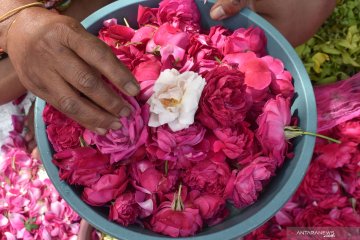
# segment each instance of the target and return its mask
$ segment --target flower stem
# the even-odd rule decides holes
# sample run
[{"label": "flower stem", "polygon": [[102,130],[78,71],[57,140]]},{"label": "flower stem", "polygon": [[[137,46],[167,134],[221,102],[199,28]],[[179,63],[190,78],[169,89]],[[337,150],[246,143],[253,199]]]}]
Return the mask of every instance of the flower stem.
[{"label": "flower stem", "polygon": [[168,176],[168,160],[166,160],[165,163],[165,176]]},{"label": "flower stem", "polygon": [[335,143],[339,144],[342,142],[338,140],[321,134],[318,134],[310,132],[303,131],[302,134],[304,135],[308,135],[322,138]]},{"label": "flower stem", "polygon": [[288,140],[293,138],[305,135],[307,135],[322,138],[335,143],[339,144],[342,142],[338,140],[324,135],[310,132],[304,131],[298,127],[296,126],[287,126],[284,128],[286,137]]}]

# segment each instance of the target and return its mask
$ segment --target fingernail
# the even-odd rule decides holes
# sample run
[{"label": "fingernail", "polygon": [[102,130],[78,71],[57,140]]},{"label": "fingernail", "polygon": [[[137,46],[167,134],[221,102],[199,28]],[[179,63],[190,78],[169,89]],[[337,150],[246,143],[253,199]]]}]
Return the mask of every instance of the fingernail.
[{"label": "fingernail", "polygon": [[117,130],[121,128],[122,126],[123,125],[119,122],[113,122],[110,126],[111,129],[113,130]]},{"label": "fingernail", "polygon": [[120,112],[120,116],[124,117],[128,117],[131,113],[131,111],[129,107],[123,107]]},{"label": "fingernail", "polygon": [[96,127],[95,132],[100,135],[105,135],[107,132],[107,130],[102,128],[97,128]]},{"label": "fingernail", "polygon": [[133,96],[137,95],[139,91],[139,87],[134,83],[133,82],[129,82],[124,86],[124,89],[129,95]]},{"label": "fingernail", "polygon": [[210,12],[211,19],[212,18],[216,20],[221,20],[225,18],[226,16],[225,12],[222,6],[219,6],[217,7]]}]

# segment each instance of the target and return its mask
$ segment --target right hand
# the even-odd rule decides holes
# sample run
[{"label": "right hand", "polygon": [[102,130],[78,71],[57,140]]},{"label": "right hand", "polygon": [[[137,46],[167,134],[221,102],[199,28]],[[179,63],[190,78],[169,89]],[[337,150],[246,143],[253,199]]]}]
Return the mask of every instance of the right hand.
[{"label": "right hand", "polygon": [[72,18],[60,15],[41,8],[30,8],[22,11],[16,16],[16,20],[8,31],[6,49],[22,84],[29,90],[45,100],[56,108],[88,129],[95,131],[100,134],[105,134],[109,128],[116,130],[120,128],[119,116],[127,116],[131,113],[128,104],[122,99],[102,80],[101,75],[105,76],[115,86],[126,95],[136,96],[139,91],[139,86],[129,70],[117,59],[108,46],[86,31],[79,22]]}]

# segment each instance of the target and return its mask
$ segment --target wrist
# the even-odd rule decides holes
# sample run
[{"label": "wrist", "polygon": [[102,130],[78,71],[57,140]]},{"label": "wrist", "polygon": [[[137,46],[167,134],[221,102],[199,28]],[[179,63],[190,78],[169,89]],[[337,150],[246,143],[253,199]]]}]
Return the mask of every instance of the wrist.
[{"label": "wrist", "polygon": [[[26,9],[21,9],[13,15],[12,15],[7,18],[6,18],[0,22],[0,48],[1,48],[6,51],[7,34],[9,29],[16,19],[18,15],[30,8],[25,8]],[[2,0],[0,3],[0,16],[3,16],[8,13],[17,8],[30,4],[38,2],[35,0]],[[33,8],[39,8],[34,6],[35,7],[30,7]]]}]

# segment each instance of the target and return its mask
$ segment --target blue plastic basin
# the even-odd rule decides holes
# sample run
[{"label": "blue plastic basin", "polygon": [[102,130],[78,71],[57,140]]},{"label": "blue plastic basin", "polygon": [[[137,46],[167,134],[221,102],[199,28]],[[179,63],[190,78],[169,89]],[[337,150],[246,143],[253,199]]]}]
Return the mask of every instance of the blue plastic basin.
[{"label": "blue plastic basin", "polygon": [[[295,157],[285,163],[260,196],[256,203],[244,209],[231,209],[231,216],[222,223],[206,229],[190,239],[199,240],[217,240],[234,239],[243,236],[261,225],[274,215],[287,201],[295,191],[302,180],[312,157],[315,139],[311,137],[306,136],[298,139],[294,142],[295,148]],[[315,99],[311,83],[301,61],[291,46],[273,26],[252,11],[246,9],[231,19],[220,22],[216,22],[210,19],[209,11],[215,0],[210,0],[205,6],[201,0],[196,0],[202,15],[202,27],[207,29],[211,26],[221,24],[230,29],[255,25],[261,27],[265,32],[268,39],[267,49],[269,54],[283,61],[288,71],[293,74],[296,96],[291,110],[296,113],[300,120],[300,127],[306,131],[315,132],[317,123]],[[58,170],[51,161],[53,150],[48,141],[42,116],[45,103],[42,99],[37,99],[35,114],[36,134],[38,145],[45,168],[51,180],[60,194],[80,216],[87,220],[93,226],[102,231],[120,239],[129,240],[139,240],[172,239],[151,232],[136,226],[124,227],[107,220],[107,210],[89,206],[81,200],[79,192],[58,178]],[[83,21],[84,27],[93,34],[97,34],[102,25],[103,20],[111,18],[127,19],[131,26],[136,26],[136,20],[138,4],[154,7],[158,4],[159,0],[119,0],[99,10]]]}]

